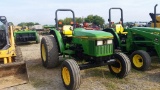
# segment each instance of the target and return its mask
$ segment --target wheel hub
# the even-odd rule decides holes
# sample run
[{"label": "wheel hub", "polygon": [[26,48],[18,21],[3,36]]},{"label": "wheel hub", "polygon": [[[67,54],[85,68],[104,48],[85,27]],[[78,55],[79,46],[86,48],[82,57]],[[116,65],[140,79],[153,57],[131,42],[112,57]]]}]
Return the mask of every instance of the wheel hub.
[{"label": "wheel hub", "polygon": [[65,85],[69,85],[70,83],[70,75],[69,71],[67,67],[63,67],[62,72],[63,82],[64,80]]},{"label": "wheel hub", "polygon": [[120,61],[118,60],[116,60],[115,65],[114,63],[111,67],[114,72],[117,73],[121,72],[122,66]]},{"label": "wheel hub", "polygon": [[137,67],[139,68],[143,66],[143,58],[139,55],[137,54],[133,56],[133,64]]},{"label": "wheel hub", "polygon": [[43,61],[46,61],[46,51],[43,43],[41,47],[42,48],[41,51],[42,49],[41,54],[42,52],[42,57]]}]

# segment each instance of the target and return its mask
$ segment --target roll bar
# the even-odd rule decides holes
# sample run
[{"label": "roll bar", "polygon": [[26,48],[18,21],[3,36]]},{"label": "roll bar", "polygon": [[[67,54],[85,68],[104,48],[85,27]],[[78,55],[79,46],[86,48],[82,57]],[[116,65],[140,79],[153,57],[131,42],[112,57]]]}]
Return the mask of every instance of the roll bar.
[{"label": "roll bar", "polygon": [[157,3],[154,7],[154,29],[156,26],[156,8],[158,5]]},{"label": "roll bar", "polygon": [[109,11],[109,20],[108,18],[109,23],[109,27],[111,27],[111,10],[114,9],[119,9],[121,12],[121,16],[120,20],[122,23],[122,27],[123,25],[123,10],[120,8],[115,8],[117,7],[113,8],[110,8]]},{"label": "roll bar", "polygon": [[73,16],[73,31],[75,27],[76,29],[76,27],[75,23],[76,25],[75,20],[75,15],[73,10],[69,9],[57,9],[55,13],[55,16],[56,28],[58,31],[58,14],[57,16],[58,11],[68,11],[72,12]]}]

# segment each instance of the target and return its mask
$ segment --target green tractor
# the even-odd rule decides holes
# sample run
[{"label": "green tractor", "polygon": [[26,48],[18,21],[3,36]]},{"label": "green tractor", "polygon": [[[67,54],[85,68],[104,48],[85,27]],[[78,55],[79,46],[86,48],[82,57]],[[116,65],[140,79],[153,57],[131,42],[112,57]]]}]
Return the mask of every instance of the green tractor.
[{"label": "green tractor", "polygon": [[[45,36],[41,39],[41,43],[40,45],[42,62],[44,67],[47,68],[53,68],[59,65],[60,65],[60,61],[63,60],[61,67],[61,76],[64,86],[69,90],[74,90],[78,89],[81,83],[80,69],[81,70],[91,68],[108,65],[110,72],[114,75],[119,78],[123,78],[128,75],[129,72],[131,68],[131,64],[129,58],[124,54],[120,52],[114,52],[113,43],[113,35],[110,33],[102,31],[86,30],[83,28],[76,28],[75,25],[75,16],[74,12],[70,9],[58,9],[55,14],[56,28],[51,30],[50,33],[53,34],[49,36]],[[72,12],[73,16],[73,22],[74,22],[72,31],[73,31],[72,35],[64,34],[58,30],[58,21],[57,12],[60,11],[68,11]],[[79,63],[81,61],[84,63]]]},{"label": "green tractor", "polygon": [[14,35],[16,44],[19,43],[27,42],[34,41],[38,44],[39,42],[40,44],[40,38],[38,32],[34,30],[22,29],[24,30],[20,30],[14,31]]},{"label": "green tractor", "polygon": [[[123,28],[123,10],[120,8],[110,8],[109,11],[109,20],[108,18],[109,24],[109,28],[104,29],[103,31],[112,33],[112,34],[114,37],[113,41],[114,43],[114,49],[120,50],[125,53],[129,55],[130,55],[130,59],[131,61],[132,67],[138,70],[143,71],[148,70],[151,64],[151,56],[153,56],[158,55],[160,58],[160,30],[159,28],[143,27],[129,27]],[[114,9],[118,10],[117,9],[121,11],[121,18],[120,20],[121,24],[118,24],[114,27],[116,28],[110,28],[112,27],[111,16],[111,10],[116,10]]]}]

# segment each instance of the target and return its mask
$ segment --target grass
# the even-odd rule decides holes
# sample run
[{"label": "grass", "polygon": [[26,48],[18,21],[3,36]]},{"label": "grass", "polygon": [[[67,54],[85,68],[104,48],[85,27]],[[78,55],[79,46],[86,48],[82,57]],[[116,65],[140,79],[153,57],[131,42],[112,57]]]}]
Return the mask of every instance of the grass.
[{"label": "grass", "polygon": [[[143,90],[144,89],[149,88],[147,87],[154,88],[160,88],[159,85],[160,80],[156,80],[159,79],[160,79],[159,76],[160,74],[160,69],[159,60],[155,59],[157,60],[152,61],[150,69],[147,71],[139,71],[132,68],[131,71],[128,76],[122,79],[120,79],[115,76],[111,74],[107,66],[105,66],[93,68],[88,69],[84,70],[84,74],[82,75],[84,80],[88,78],[91,78],[93,82],[96,81],[100,82],[102,84],[106,87],[106,89],[110,90],[127,89],[131,89],[138,88]],[[151,85],[153,86],[148,86]],[[159,72],[157,72],[158,70]],[[156,77],[157,79],[155,79]]]},{"label": "grass", "polygon": [[92,78],[93,81],[98,81],[104,85],[107,89],[112,90],[118,89],[120,88],[116,85],[119,84],[127,84],[129,82],[128,78],[122,79],[120,79],[110,73],[109,69],[105,66],[100,67],[94,68],[93,68],[85,70],[84,71],[85,75],[84,73],[83,78],[93,77]]},{"label": "grass", "polygon": [[113,82],[102,82],[103,85],[107,88],[111,90],[111,89],[114,90],[118,89],[118,86]]}]

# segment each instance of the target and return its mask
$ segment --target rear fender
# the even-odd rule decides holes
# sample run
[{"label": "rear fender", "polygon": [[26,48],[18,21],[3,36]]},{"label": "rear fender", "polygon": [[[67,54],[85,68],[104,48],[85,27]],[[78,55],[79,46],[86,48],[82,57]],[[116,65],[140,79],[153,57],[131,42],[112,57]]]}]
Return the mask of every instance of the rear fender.
[{"label": "rear fender", "polygon": [[54,35],[55,38],[58,44],[59,52],[60,53],[62,53],[65,49],[65,47],[63,46],[65,46],[61,35],[60,32],[54,29],[51,29],[50,32],[50,34]]}]

